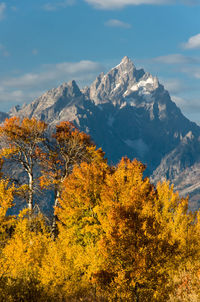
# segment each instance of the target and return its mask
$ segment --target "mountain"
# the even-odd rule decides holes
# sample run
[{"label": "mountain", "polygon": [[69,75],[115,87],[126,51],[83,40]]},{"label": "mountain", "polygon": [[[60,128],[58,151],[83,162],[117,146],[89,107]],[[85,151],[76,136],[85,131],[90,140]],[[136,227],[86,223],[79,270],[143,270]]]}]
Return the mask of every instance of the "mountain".
[{"label": "mountain", "polygon": [[16,106],[9,112],[9,116],[34,117],[44,120],[52,126],[64,120],[68,120],[72,121],[83,131],[91,135],[98,147],[102,147],[111,163],[115,163],[119,161],[121,157],[126,155],[130,158],[137,158],[147,165],[147,169],[146,173],[149,175],[153,174],[152,178],[155,182],[159,179],[165,177],[175,181],[180,178],[180,174],[200,162],[198,153],[199,147],[200,127],[187,119],[176,105],[171,99],[167,90],[159,83],[158,79],[142,69],[137,70],[133,63],[128,57],[124,57],[120,64],[110,70],[107,74],[101,73],[91,85],[92,86],[80,89],[75,81],[63,84],[57,88],[51,89],[31,103],[22,107]]},{"label": "mountain", "polygon": [[169,153],[162,159],[160,164],[157,168],[153,173],[151,180],[156,183],[164,178],[169,179],[174,185],[175,189],[179,191],[184,196],[188,194],[190,195],[190,207],[194,209],[198,208],[200,204],[198,205],[200,198],[200,137],[195,137],[190,131],[181,141],[179,145]]},{"label": "mountain", "polygon": [[0,112],[0,124],[3,123],[6,118],[9,118],[10,115],[9,114],[4,112]]}]

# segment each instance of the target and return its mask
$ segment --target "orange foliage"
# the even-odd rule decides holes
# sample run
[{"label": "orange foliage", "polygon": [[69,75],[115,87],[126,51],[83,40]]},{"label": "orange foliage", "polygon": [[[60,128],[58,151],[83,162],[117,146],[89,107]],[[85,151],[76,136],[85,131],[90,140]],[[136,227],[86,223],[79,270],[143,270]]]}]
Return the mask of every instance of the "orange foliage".
[{"label": "orange foliage", "polygon": [[31,119],[25,118],[21,121],[20,118],[16,117],[11,117],[13,118],[6,119],[4,123],[0,128],[0,135],[6,137],[11,146],[19,147],[20,149],[20,143],[28,144],[33,145],[40,141],[41,141],[41,137],[44,132],[45,128],[46,130],[46,125],[43,121],[39,121],[34,118]]},{"label": "orange foliage", "polygon": [[9,226],[10,227],[13,222],[13,218],[15,218],[11,216],[7,216],[7,210],[13,206],[13,199],[14,189],[15,191],[14,185],[9,185],[9,181],[7,180],[1,179],[0,182],[0,241],[6,238],[7,237],[6,230]]},{"label": "orange foliage", "polygon": [[0,128],[0,136],[5,146],[1,151],[0,155],[13,161],[19,163],[28,176],[28,198],[27,202],[31,214],[33,209],[34,175],[33,170],[35,163],[37,159],[37,152],[38,144],[44,141],[44,132],[47,126],[43,121],[39,121],[34,118],[31,119],[25,118],[21,120],[17,117],[13,117],[9,119],[6,119],[4,123]]},{"label": "orange foliage", "polygon": [[[200,267],[200,213],[192,213],[188,211],[188,198],[181,198],[167,182],[158,183],[156,188],[148,178],[143,177],[145,166],[136,160],[122,159],[116,167],[110,167],[104,157],[103,151],[95,147],[88,135],[81,132],[70,122],[61,122],[53,135],[53,143],[45,141],[43,135],[46,125],[35,120],[13,118],[6,121],[4,126],[0,127],[0,134],[9,145],[1,151],[1,156],[23,160],[26,165],[26,156],[31,154],[31,161],[39,158],[42,165],[41,188],[53,186],[56,192],[55,214],[59,230],[59,235],[52,240],[49,226],[41,215],[34,215],[29,219],[27,210],[23,210],[15,220],[13,231],[4,241],[7,228],[14,219],[6,214],[13,201],[14,186],[9,185],[8,180],[0,180],[0,243],[2,243],[0,251],[0,294],[4,301],[100,301],[136,301],[151,302],[172,301],[180,302],[199,301]],[[30,189],[25,183],[17,192],[21,194]],[[37,143],[46,143],[46,149]],[[20,152],[24,152],[23,159]]]}]

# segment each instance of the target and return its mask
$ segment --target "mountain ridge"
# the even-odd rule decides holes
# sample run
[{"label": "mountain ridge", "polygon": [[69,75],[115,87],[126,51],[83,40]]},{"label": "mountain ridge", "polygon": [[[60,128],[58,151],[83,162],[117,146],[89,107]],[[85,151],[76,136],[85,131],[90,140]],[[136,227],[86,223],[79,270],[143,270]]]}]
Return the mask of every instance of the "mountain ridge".
[{"label": "mountain ridge", "polygon": [[[34,117],[45,121],[51,125],[55,125],[61,121],[68,120],[72,121],[81,130],[91,135],[98,147],[102,147],[111,163],[117,163],[122,156],[126,156],[140,160],[147,165],[147,176],[152,174],[152,178],[156,181],[164,177],[175,180],[174,176],[168,172],[173,171],[173,167],[178,169],[178,174],[191,167],[200,161],[199,156],[194,156],[195,150],[189,152],[190,156],[194,158],[194,162],[184,160],[186,149],[182,144],[186,139],[188,148],[192,150],[193,146],[192,141],[196,141],[196,148],[200,148],[199,140],[200,134],[200,127],[186,118],[181,111],[172,100],[167,90],[160,84],[158,79],[142,69],[137,70],[134,64],[128,57],[124,57],[120,63],[105,74],[101,73],[90,86],[80,89],[75,81],[64,83],[58,87],[48,91],[28,105],[25,105],[21,108],[15,107],[9,112],[9,116]],[[173,152],[180,155],[179,160],[173,156]],[[180,164],[180,169],[177,168],[177,162]],[[186,137],[191,136],[191,141]],[[168,168],[165,166],[169,164]]]}]

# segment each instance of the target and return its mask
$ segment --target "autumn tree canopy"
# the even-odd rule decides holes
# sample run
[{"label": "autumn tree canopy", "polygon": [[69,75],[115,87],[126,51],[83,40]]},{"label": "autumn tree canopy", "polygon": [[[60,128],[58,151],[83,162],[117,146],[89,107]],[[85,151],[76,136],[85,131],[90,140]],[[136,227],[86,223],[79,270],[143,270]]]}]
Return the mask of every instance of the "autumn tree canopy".
[{"label": "autumn tree canopy", "polygon": [[[39,156],[42,168],[42,172],[41,183],[42,187],[52,187],[54,190],[54,206],[57,207],[62,188],[62,184],[72,171],[74,165],[78,165],[82,162],[87,162],[91,161],[98,154],[103,157],[104,153],[100,149],[96,151],[96,147],[91,140],[90,136],[84,133],[79,131],[71,122],[62,122],[56,126],[55,132],[52,133],[52,137],[48,140],[45,141],[45,146],[46,148],[44,152],[40,152]],[[53,228],[54,233],[56,226],[56,215],[54,215]]]},{"label": "autumn tree canopy", "polygon": [[4,124],[0,128],[0,135],[3,146],[1,150],[0,155],[11,160],[11,161],[15,163],[19,163],[28,177],[28,195],[27,204],[31,215],[33,208],[33,203],[34,181],[34,168],[36,164],[37,158],[36,153],[38,146],[39,148],[40,143],[44,141],[44,133],[46,129],[47,125],[43,121],[39,121],[34,118],[30,119],[26,118],[22,119],[15,117],[5,120]]},{"label": "autumn tree canopy", "polygon": [[89,164],[84,163],[74,168],[72,174],[65,180],[60,202],[61,207],[57,208],[60,232],[59,240],[65,243],[64,253],[68,254],[69,250],[73,250],[70,260],[79,272],[76,279],[81,281],[79,285],[85,287],[87,283],[91,292],[98,291],[98,297],[103,297],[107,301],[164,301],[161,299],[167,299],[170,288],[167,282],[172,273],[176,269],[176,265],[189,257],[186,253],[188,240],[188,232],[193,232],[193,243],[197,225],[194,225],[195,215],[187,212],[188,200],[179,197],[178,193],[174,193],[168,183],[158,184],[157,189],[151,184],[149,178],[143,178],[144,165],[135,160],[131,162],[128,158],[123,158],[117,167],[110,167],[102,162]]},{"label": "autumn tree canopy", "polygon": [[[105,159],[103,151],[93,144],[90,137],[76,129],[72,123],[63,122],[57,126],[51,137],[46,133],[47,125],[35,119],[26,119],[10,118],[0,128],[0,133],[3,144],[0,154],[0,166],[4,167],[0,175],[0,300],[9,302],[22,301],[99,302],[128,301],[147,302],[200,302],[200,211],[193,213],[188,210],[188,198],[182,198],[168,182],[160,182],[156,186],[151,183],[149,178],[143,176],[145,166],[136,159],[132,161],[125,157],[115,166],[110,166]],[[59,231],[57,236],[52,236],[52,226],[48,217],[39,212],[30,216],[34,205],[33,192],[35,178],[34,167],[40,167],[40,183],[42,189],[50,188],[55,190],[54,216]],[[28,194],[28,206],[14,216],[9,214],[9,210],[15,202],[14,196],[21,188],[14,185],[13,181],[4,175],[6,165],[17,161],[28,175],[26,187]]]}]

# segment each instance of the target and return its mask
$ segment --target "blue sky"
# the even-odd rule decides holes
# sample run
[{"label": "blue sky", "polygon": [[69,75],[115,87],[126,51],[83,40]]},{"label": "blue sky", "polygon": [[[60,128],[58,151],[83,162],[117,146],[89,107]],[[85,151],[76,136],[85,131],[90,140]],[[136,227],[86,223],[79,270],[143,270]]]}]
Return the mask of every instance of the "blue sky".
[{"label": "blue sky", "polygon": [[101,71],[105,72],[119,63],[125,55],[129,56],[138,68],[142,67],[147,71],[158,77],[160,82],[168,89],[173,99],[187,117],[196,122],[200,122],[200,0],[52,0],[4,0],[0,5],[0,111],[8,111],[13,105],[27,103],[48,89],[55,87],[64,82],[75,79],[81,87],[91,83]]}]

